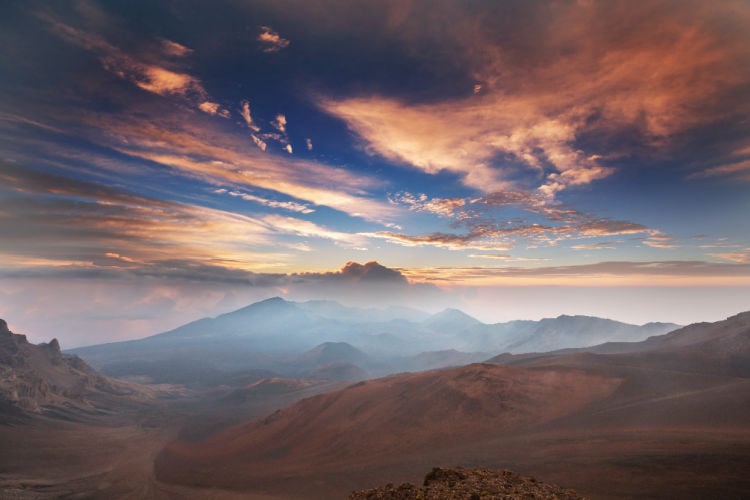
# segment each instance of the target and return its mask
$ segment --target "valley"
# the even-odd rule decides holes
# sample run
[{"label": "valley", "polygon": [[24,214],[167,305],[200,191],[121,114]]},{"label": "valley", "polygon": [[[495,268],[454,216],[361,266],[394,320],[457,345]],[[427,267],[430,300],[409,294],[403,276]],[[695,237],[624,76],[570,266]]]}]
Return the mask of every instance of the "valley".
[{"label": "valley", "polygon": [[[263,336],[279,334],[287,315],[276,325],[267,314],[261,325],[235,318],[235,332],[188,325],[189,345],[226,338],[255,353],[242,365],[175,364],[157,356],[194,353],[173,348],[183,337],[172,332],[138,341],[75,350],[84,359],[60,352],[54,341],[37,347],[4,329],[3,346],[14,366],[4,372],[3,387],[35,386],[29,380],[44,380],[49,389],[21,394],[5,390],[0,438],[5,452],[0,460],[0,488],[8,498],[284,498],[346,498],[349,492],[388,483],[420,483],[423,473],[436,465],[510,470],[570,488],[589,498],[740,498],[750,490],[745,472],[750,464],[750,380],[745,373],[750,359],[750,312],[720,322],[696,324],[634,342],[620,340],[584,347],[568,347],[548,352],[504,353],[475,362],[473,354],[453,349],[451,327],[463,332],[482,326],[450,311],[448,326],[428,317],[447,349],[399,357],[365,350],[355,339],[307,335],[312,348],[295,352],[263,351]],[[148,363],[144,359],[149,343],[167,342],[173,346],[154,350]],[[120,374],[109,364],[120,348]],[[55,376],[78,390],[58,390]],[[88,362],[100,364],[106,376],[88,367]],[[220,359],[218,347],[207,359]],[[605,330],[598,336],[618,339]]]}]

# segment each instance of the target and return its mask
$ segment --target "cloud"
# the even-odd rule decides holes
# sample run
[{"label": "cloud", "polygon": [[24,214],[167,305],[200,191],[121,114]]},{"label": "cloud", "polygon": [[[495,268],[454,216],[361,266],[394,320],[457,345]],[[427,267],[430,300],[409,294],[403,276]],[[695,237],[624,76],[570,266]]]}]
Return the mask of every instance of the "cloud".
[{"label": "cloud", "polygon": [[260,149],[260,150],[265,152],[267,148],[267,143],[265,142],[254,134],[251,134],[251,138],[256,146]]},{"label": "cloud", "polygon": [[283,134],[286,134],[286,128],[287,122],[286,117],[282,114],[278,114],[272,122],[271,120],[271,125],[276,129]]},{"label": "cloud", "polygon": [[680,3],[660,1],[634,9],[628,2],[569,2],[543,6],[532,3],[515,7],[511,16],[502,5],[485,4],[471,11],[450,3],[428,8],[424,3],[414,4],[398,30],[385,32],[424,56],[419,47],[431,46],[435,65],[447,66],[465,74],[477,86],[441,99],[396,98],[373,92],[356,95],[320,97],[319,107],[344,121],[361,140],[364,150],[433,175],[445,171],[459,176],[465,185],[485,193],[500,190],[532,190],[551,200],[568,189],[585,186],[610,176],[616,170],[607,157],[642,155],[652,158],[668,152],[679,152],[687,135],[700,128],[747,116],[746,86],[750,81],[748,37],[743,27],[750,19],[750,9],[741,2],[728,2],[716,10],[700,2]]},{"label": "cloud", "polygon": [[677,241],[674,238],[662,235],[658,232],[654,232],[656,233],[651,234],[647,239],[643,241],[643,244],[653,248],[666,249],[672,249],[680,247],[673,242]]},{"label": "cloud", "polygon": [[750,159],[746,159],[740,161],[732,162],[709,168],[695,173],[687,177],[690,179],[696,179],[712,177],[729,177],[736,180],[745,181],[750,181]]},{"label": "cloud", "polygon": [[[446,171],[458,174],[465,185],[484,192],[519,189],[517,183],[512,180],[518,173],[518,165],[523,165],[535,177],[542,177],[546,182],[539,186],[540,192],[549,197],[570,186],[584,185],[610,175],[613,170],[603,166],[574,147],[576,128],[572,118],[567,123],[560,117],[546,117],[530,102],[521,101],[505,95],[488,95],[479,102],[474,98],[437,104],[408,105],[389,98],[375,97],[338,100],[322,100],[319,104],[323,109],[345,121],[366,143],[368,150],[396,162],[409,164],[431,175]],[[496,159],[500,154],[508,155],[508,163]],[[545,168],[555,169],[545,176]]]},{"label": "cloud", "polygon": [[408,192],[401,192],[390,198],[393,203],[399,203],[407,206],[411,210],[421,212],[426,212],[445,217],[450,217],[454,216],[456,212],[467,204],[467,200],[458,197],[448,198],[430,198],[425,194],[416,195]]},{"label": "cloud", "polygon": [[415,268],[407,269],[404,273],[410,280],[431,282],[443,285],[483,286],[500,285],[559,285],[582,286],[600,285],[613,286],[665,286],[750,285],[750,265],[746,263],[731,264],[700,261],[611,261],[580,265],[524,267],[518,266],[488,267],[457,267]]},{"label": "cloud", "polygon": [[389,268],[382,265],[375,261],[371,261],[364,264],[360,264],[356,262],[347,262],[339,271],[320,273],[302,273],[295,275],[305,279],[320,282],[356,284],[389,284],[401,286],[406,286],[409,284],[407,278],[398,270]]},{"label": "cloud", "polygon": [[268,53],[272,53],[277,52],[289,46],[290,45],[290,41],[281,37],[278,33],[268,26],[261,26],[261,32],[257,38],[261,45],[261,51]]},{"label": "cloud", "polygon": [[[186,72],[170,68],[170,63],[165,60],[154,59],[154,55],[129,54],[109,42],[102,36],[80,30],[64,23],[48,15],[40,14],[40,18],[47,22],[52,32],[68,42],[83,48],[97,55],[104,69],[148,92],[162,96],[177,96],[204,112],[216,116],[227,117],[229,112],[210,100],[208,93],[199,79]],[[193,51],[175,42],[163,39],[160,46],[166,55],[183,58]]]},{"label": "cloud", "polygon": [[230,113],[227,109],[222,109],[220,105],[217,103],[206,101],[199,103],[199,109],[205,113],[214,116],[219,116],[223,118],[230,118]]},{"label": "cloud", "polygon": [[[259,132],[260,128],[255,124],[252,117],[249,103],[247,100],[243,100],[241,103],[240,113],[248,128],[255,132]],[[261,149],[265,150],[265,147]]]},{"label": "cloud", "polygon": [[[557,202],[551,202],[542,195],[520,191],[503,191],[467,198],[430,198],[426,195],[402,192],[390,197],[391,203],[405,205],[411,210],[430,213],[453,220],[451,225],[455,229],[462,227],[468,228],[464,233],[435,232],[423,235],[414,235],[384,231],[370,234],[370,236],[384,239],[406,246],[417,246],[432,245],[457,250],[465,249],[506,250],[512,248],[520,238],[537,244],[556,245],[564,240],[624,235],[646,234],[650,243],[664,248],[673,240],[658,231],[637,223],[598,217],[584,213]],[[503,212],[511,209],[526,214],[526,218],[514,213],[513,217],[506,217]],[[578,249],[588,248],[584,244],[572,247]]]},{"label": "cloud", "polygon": [[743,252],[734,252],[712,253],[708,253],[709,256],[741,264],[750,264],[750,249],[747,249]]},{"label": "cloud", "polygon": [[367,242],[363,235],[348,233],[332,230],[309,221],[277,215],[268,215],[261,218],[267,225],[274,230],[286,234],[292,234],[303,237],[310,237],[329,240],[345,248],[364,249]]},{"label": "cloud", "polygon": [[310,138],[306,138],[305,140],[307,149],[308,151],[312,151],[313,147],[313,144]]},{"label": "cloud", "polygon": [[617,248],[617,245],[622,243],[622,241],[605,241],[603,242],[596,242],[592,243],[582,244],[573,245],[571,248],[575,250],[598,250],[613,249]]},{"label": "cloud", "polygon": [[241,102],[240,114],[249,129],[255,133],[251,133],[251,138],[257,147],[265,152],[268,145],[267,140],[273,140],[279,143],[288,154],[292,154],[293,151],[289,141],[286,129],[287,121],[285,115],[279,113],[269,124],[279,132],[261,133],[261,128],[254,120],[251,114],[250,106],[247,100]]},{"label": "cloud", "polygon": [[244,200],[253,202],[273,208],[280,208],[291,211],[306,214],[315,212],[315,210],[304,204],[291,201],[281,201],[271,200],[248,193],[237,191],[229,191],[225,189],[220,189],[213,191],[216,193],[221,194],[225,193],[233,197],[238,197]]},{"label": "cloud", "polygon": [[[307,160],[264,154],[249,145],[242,135],[229,133],[212,119],[200,120],[187,110],[149,104],[141,106],[132,103],[129,112],[113,116],[81,111],[76,117],[75,127],[85,126],[86,140],[118,152],[138,161],[145,160],[167,167],[173,173],[195,178],[217,187],[229,185],[238,189],[257,188],[270,191],[319,206],[327,206],[351,215],[380,222],[391,217],[397,212],[393,206],[372,198],[367,192],[380,186],[382,182],[374,177]],[[60,119],[65,120],[68,116],[61,111],[52,109],[49,114],[61,113]],[[263,148],[264,141],[258,138],[257,147]]]},{"label": "cloud", "polygon": [[[186,203],[148,198],[123,189],[35,170],[14,164],[0,163],[0,233],[5,234],[0,249],[7,271],[16,268],[22,275],[25,270],[68,270],[75,272],[82,270],[94,275],[105,271],[115,273],[124,270],[137,274],[175,276],[185,272],[189,275],[204,265],[232,270],[267,269],[290,262],[293,258],[278,247],[295,250],[296,238],[327,240],[342,248],[361,250],[367,247],[368,238],[363,235],[334,230],[313,222],[274,214],[251,216]],[[304,214],[311,214],[315,210],[297,201],[279,201],[232,189],[218,188],[214,193],[239,198],[269,207]],[[172,261],[184,263],[168,273]]]},{"label": "cloud", "polygon": [[171,40],[165,39],[161,40],[162,49],[166,55],[179,58],[188,56],[192,54],[194,50],[177,42]]},{"label": "cloud", "polygon": [[[82,271],[87,275],[127,272],[132,274],[163,275],[193,274],[202,267],[223,268],[226,272],[273,268],[278,263],[287,263],[291,256],[283,251],[269,250],[279,235],[314,235],[346,243],[350,240],[345,233],[327,232],[311,223],[301,228],[293,226],[283,218],[267,220],[186,203],[148,198],[125,190],[39,171],[16,165],[0,163],[0,232],[5,236],[0,243],[4,273],[23,273],[39,271],[43,277],[64,271],[74,273]],[[260,199],[274,208],[303,211],[303,207],[294,204]],[[350,241],[362,239],[353,235]],[[175,267],[171,262],[183,263]]]},{"label": "cloud", "polygon": [[470,254],[469,256],[470,258],[493,259],[502,260],[506,261],[511,259],[513,257],[509,254],[499,254]]}]

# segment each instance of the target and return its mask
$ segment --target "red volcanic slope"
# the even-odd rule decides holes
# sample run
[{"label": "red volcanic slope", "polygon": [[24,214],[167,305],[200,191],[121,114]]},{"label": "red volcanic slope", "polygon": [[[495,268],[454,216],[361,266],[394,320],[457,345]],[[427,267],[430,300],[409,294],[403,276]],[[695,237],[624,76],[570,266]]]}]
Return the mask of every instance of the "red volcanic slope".
[{"label": "red volcanic slope", "polygon": [[157,459],[157,472],[160,479],[197,485],[238,487],[250,484],[273,470],[275,475],[300,471],[338,469],[343,464],[370,463],[384,457],[402,456],[473,440],[481,440],[489,433],[503,433],[529,428],[575,412],[594,400],[598,400],[612,393],[620,384],[620,379],[592,374],[572,369],[524,369],[484,364],[477,364],[449,370],[403,374],[355,384],[343,390],[306,399],[264,418],[226,429],[199,443],[172,442]]}]

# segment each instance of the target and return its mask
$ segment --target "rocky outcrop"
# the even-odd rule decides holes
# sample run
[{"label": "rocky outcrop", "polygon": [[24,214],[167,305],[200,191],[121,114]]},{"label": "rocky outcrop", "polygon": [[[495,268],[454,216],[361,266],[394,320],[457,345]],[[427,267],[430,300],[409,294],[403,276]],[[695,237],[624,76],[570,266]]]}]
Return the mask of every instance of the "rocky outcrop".
[{"label": "rocky outcrop", "polygon": [[41,413],[50,408],[93,408],[92,398],[103,395],[130,395],[136,392],[129,385],[112,380],[97,373],[78,357],[63,355],[58,341],[54,339],[49,342],[36,345],[29,343],[25,335],[15,334],[10,331],[5,321],[0,318],[0,401],[4,407],[15,407],[26,412]]},{"label": "rocky outcrop", "polygon": [[534,478],[525,476],[506,470],[492,470],[482,469],[470,470],[462,468],[435,468],[426,475],[422,487],[407,482],[397,486],[390,484],[383,487],[352,492],[349,497],[350,500],[478,500],[549,499],[570,500],[583,498],[574,491],[538,481]]}]

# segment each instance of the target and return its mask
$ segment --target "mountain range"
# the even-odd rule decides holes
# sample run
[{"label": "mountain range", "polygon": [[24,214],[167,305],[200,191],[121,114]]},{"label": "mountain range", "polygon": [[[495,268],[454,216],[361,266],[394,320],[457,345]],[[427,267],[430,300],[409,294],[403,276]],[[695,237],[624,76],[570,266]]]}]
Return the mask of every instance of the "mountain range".
[{"label": "mountain range", "polygon": [[[750,311],[713,323],[699,323],[634,342],[617,341],[545,352],[503,353],[474,362],[475,353],[445,349],[401,357],[416,366],[448,365],[452,367],[372,377],[389,359],[346,342],[328,339],[299,352],[253,350],[253,338],[284,332],[268,313],[279,310],[292,323],[302,316],[323,323],[336,320],[309,311],[317,305],[276,300],[258,303],[229,316],[195,322],[172,332],[127,344],[131,355],[151,346],[164,350],[155,356],[132,363],[194,377],[213,376],[191,390],[161,385],[141,385],[149,376],[128,374],[130,381],[116,380],[95,371],[83,359],[61,352],[57,340],[35,346],[0,322],[0,440],[5,446],[0,458],[0,496],[123,498],[343,498],[351,491],[386,483],[411,485],[375,490],[390,496],[423,491],[414,485],[434,465],[459,464],[467,469],[439,469],[471,478],[472,487],[450,477],[438,488],[450,498],[453,486],[485,488],[483,477],[499,488],[510,476],[490,470],[509,469],[572,489],[589,498],[745,498],[750,489],[747,471],[750,466]],[[164,355],[184,340],[187,352],[227,339],[248,342],[253,361],[264,358],[280,372],[257,368],[228,372],[204,362],[192,373],[189,356],[168,355],[183,361],[176,369]],[[513,324],[486,325],[454,309],[420,319],[387,318],[386,323],[414,325],[442,340],[463,333]],[[568,338],[571,324],[598,336],[595,325],[610,325],[609,320],[564,316],[537,322],[522,322],[540,338]],[[344,306],[325,303],[329,315]],[[252,314],[266,314],[254,323],[244,323]],[[108,354],[116,345],[93,347]],[[226,329],[210,329],[217,322]]]},{"label": "mountain range", "polygon": [[474,467],[509,468],[572,487],[584,495],[599,498],[743,498],[750,489],[747,473],[750,461],[750,375],[745,371],[750,361],[750,311],[716,323],[700,323],[636,343],[607,344],[552,353],[500,356],[484,363],[417,373],[405,373],[357,383],[339,390],[307,398],[268,415],[220,430],[200,441],[172,441],[156,459],[156,474],[163,481],[245,491],[262,491],[283,480],[274,490],[292,497],[304,487],[306,498],[330,498],[331,491],[342,491],[376,475],[391,482],[412,481],[431,464],[459,463]]},{"label": "mountain range", "polygon": [[228,373],[250,370],[269,370],[280,376],[296,377],[331,364],[345,363],[353,366],[348,372],[364,378],[402,371],[437,368],[484,360],[503,352],[516,353],[583,347],[610,341],[637,341],[673,330],[680,325],[665,323],[651,323],[639,326],[588,316],[564,316],[536,321],[515,321],[487,325],[457,309],[448,309],[433,315],[409,308],[368,309],[347,307],[332,301],[291,302],[275,297],[214,318],[204,318],[163,333],[142,339],[73,349],[71,353],[79,356],[95,367],[113,375],[147,377],[152,381],[190,384],[199,383],[217,383]]}]

